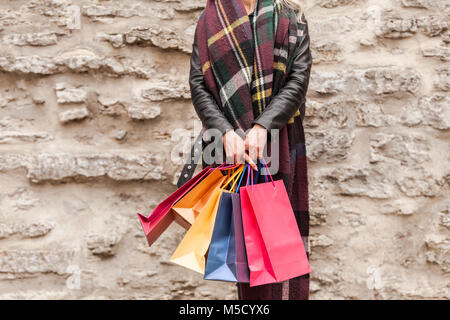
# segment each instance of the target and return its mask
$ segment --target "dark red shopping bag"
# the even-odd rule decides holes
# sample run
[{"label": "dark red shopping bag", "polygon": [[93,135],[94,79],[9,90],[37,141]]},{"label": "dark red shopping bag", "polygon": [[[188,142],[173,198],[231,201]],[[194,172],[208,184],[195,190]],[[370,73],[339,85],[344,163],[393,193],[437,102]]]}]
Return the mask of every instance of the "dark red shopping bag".
[{"label": "dark red shopping bag", "polygon": [[[268,283],[279,282],[303,275],[311,272],[309,263],[297,223],[283,180],[274,181],[269,173],[271,181],[258,184],[251,184],[240,188],[241,198],[241,207],[244,226],[244,236],[250,273],[250,286],[262,285]],[[253,179],[251,174],[249,178]]]},{"label": "dark red shopping bag", "polygon": [[173,205],[204,178],[214,169],[208,166],[205,168],[179,188],[155,208],[151,214],[147,217],[139,213],[138,214],[144,232],[149,245],[150,247],[170,225],[174,221],[186,229],[187,229],[192,225],[171,209]]}]

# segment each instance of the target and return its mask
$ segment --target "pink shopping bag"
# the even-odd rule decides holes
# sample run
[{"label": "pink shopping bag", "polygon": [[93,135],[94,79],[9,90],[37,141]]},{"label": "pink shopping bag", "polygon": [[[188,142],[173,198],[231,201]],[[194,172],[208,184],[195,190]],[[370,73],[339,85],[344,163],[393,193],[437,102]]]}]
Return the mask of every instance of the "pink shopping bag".
[{"label": "pink shopping bag", "polygon": [[254,286],[277,282],[273,268],[270,261],[269,255],[259,228],[253,208],[247,192],[248,185],[250,176],[253,180],[252,173],[253,169],[249,168],[249,173],[247,176],[247,186],[244,186],[239,189],[241,205],[241,212],[243,227],[244,239],[247,258],[248,267],[250,271],[250,286]]},{"label": "pink shopping bag", "polygon": [[279,282],[303,275],[311,272],[309,263],[301,236],[291,204],[284,184],[282,180],[273,181],[269,173],[271,181],[254,185],[252,184],[240,188],[241,198],[241,206],[244,225],[244,236],[250,272],[250,286],[254,286],[268,283]]}]

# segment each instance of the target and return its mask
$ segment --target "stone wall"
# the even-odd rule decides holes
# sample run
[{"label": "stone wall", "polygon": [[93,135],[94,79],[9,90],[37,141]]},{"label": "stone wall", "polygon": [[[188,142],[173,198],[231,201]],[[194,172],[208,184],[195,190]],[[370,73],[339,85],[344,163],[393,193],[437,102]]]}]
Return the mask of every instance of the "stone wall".
[{"label": "stone wall", "polygon": [[[188,83],[189,59],[196,22],[206,0],[97,0],[6,0],[0,2],[0,231],[0,299],[16,298],[65,299],[69,298],[122,299],[236,298],[235,285],[202,280],[200,275],[170,264],[168,259],[185,232],[174,224],[150,249],[146,244],[135,212],[148,213],[174,189],[181,166],[176,132],[183,135],[182,129],[193,130],[198,120],[191,103]],[[450,246],[449,157],[450,100],[449,29],[450,5],[447,0],[303,0],[303,6],[309,23],[314,61],[305,120],[309,166],[311,221],[311,299],[441,299],[450,297]]]}]

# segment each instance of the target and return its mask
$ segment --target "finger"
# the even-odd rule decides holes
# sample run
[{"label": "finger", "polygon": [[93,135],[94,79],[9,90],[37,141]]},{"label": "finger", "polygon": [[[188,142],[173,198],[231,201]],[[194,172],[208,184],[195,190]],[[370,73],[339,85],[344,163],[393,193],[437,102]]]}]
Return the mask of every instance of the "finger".
[{"label": "finger", "polygon": [[257,140],[256,140],[254,145],[253,148],[253,155],[252,160],[253,158],[256,163],[259,158],[259,144]]},{"label": "finger", "polygon": [[228,165],[233,164],[234,158],[233,154],[229,154],[231,155],[227,155],[226,162]]},{"label": "finger", "polygon": [[228,141],[228,143],[226,147],[227,164],[232,164],[233,162],[234,153],[234,149],[232,144],[231,141]]},{"label": "finger", "polygon": [[254,162],[256,161],[257,157],[257,142],[253,137],[250,141],[248,150],[249,156]]},{"label": "finger", "polygon": [[232,163],[233,151],[233,147],[232,142],[227,135],[227,140],[226,138],[224,142],[226,157],[226,163],[228,164]]},{"label": "finger", "polygon": [[245,144],[243,140],[241,139],[239,142],[238,146],[238,150],[240,163],[244,163],[245,157],[244,159],[245,149]]},{"label": "finger", "polygon": [[231,148],[226,148],[226,163],[229,164],[231,160],[232,154],[232,150],[229,149]]},{"label": "finger", "polygon": [[267,135],[263,132],[259,131],[258,142],[258,159],[262,159],[264,151],[264,150],[266,143]]},{"label": "finger", "polygon": [[234,159],[235,149],[232,143],[230,143],[229,146],[229,153],[227,157],[229,165],[230,164],[234,164]]},{"label": "finger", "polygon": [[247,152],[244,155],[245,160],[247,161],[254,170],[257,170],[257,167],[255,163],[250,157]]},{"label": "finger", "polygon": [[244,156],[243,152],[239,151],[237,151],[237,162],[238,164],[242,164],[244,160]]},{"label": "finger", "polygon": [[237,146],[235,146],[234,155],[234,164],[238,164],[239,162],[239,155],[238,151]]},{"label": "finger", "polygon": [[238,157],[237,152],[238,148],[237,144],[238,146],[238,141],[235,136],[233,139],[233,163],[236,164],[238,159],[237,159]]},{"label": "finger", "polygon": [[249,139],[248,135],[245,139],[244,144],[244,150],[247,151],[248,151],[249,147]]},{"label": "finger", "polygon": [[262,159],[263,157],[264,150],[265,144],[265,142],[264,141],[260,141],[262,142],[258,144],[257,153],[258,159]]}]

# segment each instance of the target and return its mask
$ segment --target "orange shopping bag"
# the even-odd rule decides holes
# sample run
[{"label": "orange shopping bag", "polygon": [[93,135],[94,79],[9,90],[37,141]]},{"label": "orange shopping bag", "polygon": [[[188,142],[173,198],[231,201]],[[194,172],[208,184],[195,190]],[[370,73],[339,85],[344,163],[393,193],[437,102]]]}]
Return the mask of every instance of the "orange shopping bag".
[{"label": "orange shopping bag", "polygon": [[211,190],[212,191],[216,189],[223,181],[224,176],[220,170],[216,168],[211,168],[211,170],[207,177],[206,177],[199,183],[193,188],[182,198],[176,203],[172,206],[172,210],[179,216],[183,218],[189,226],[192,225],[200,211],[206,204],[209,198],[212,194]]},{"label": "orange shopping bag", "polygon": [[232,177],[223,176],[221,181],[226,183],[221,187],[220,184],[214,188],[201,211],[179,245],[170,259],[171,262],[175,263],[200,273],[204,275],[205,267],[205,256],[208,250],[213,230],[221,193],[229,183],[235,180],[243,170],[243,165],[239,165],[237,170],[230,176]]}]

